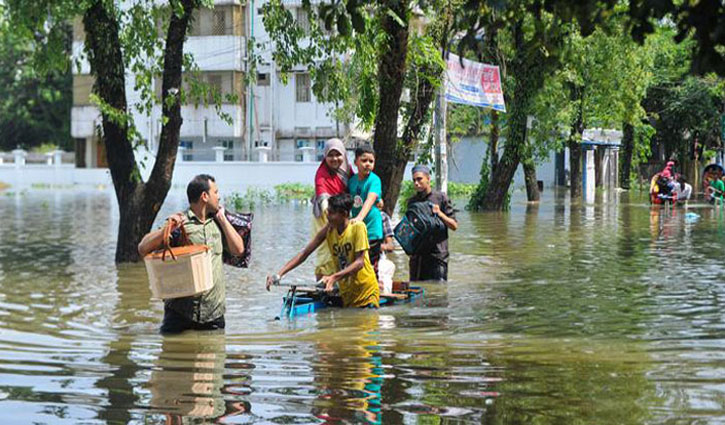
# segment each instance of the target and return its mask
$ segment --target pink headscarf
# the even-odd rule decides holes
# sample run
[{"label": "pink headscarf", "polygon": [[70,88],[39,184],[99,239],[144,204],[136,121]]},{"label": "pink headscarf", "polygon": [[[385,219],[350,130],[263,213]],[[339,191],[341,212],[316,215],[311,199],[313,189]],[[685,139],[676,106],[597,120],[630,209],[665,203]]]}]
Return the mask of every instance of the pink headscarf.
[{"label": "pink headscarf", "polygon": [[[317,197],[324,195],[333,196],[347,191],[347,184],[350,173],[350,167],[347,160],[346,150],[342,141],[336,138],[331,138],[325,144],[323,159],[316,173],[315,180],[315,193]],[[326,163],[326,158],[328,154],[332,149],[343,155],[343,162],[337,170],[331,170]]]},{"label": "pink headscarf", "polygon": [[[315,196],[313,199],[313,212],[316,217],[320,217],[322,213],[321,205],[322,201],[332,196],[347,192],[347,183],[351,173],[351,169],[348,163],[346,150],[342,140],[335,138],[331,138],[325,143],[324,154],[322,161],[315,175]],[[328,154],[332,149],[342,154],[343,158],[343,162],[337,170],[332,170],[326,163],[326,158]]]},{"label": "pink headscarf", "polygon": [[674,162],[672,161],[668,161],[665,168],[660,172],[660,175],[666,178],[671,178],[672,176],[672,167],[674,166]]}]

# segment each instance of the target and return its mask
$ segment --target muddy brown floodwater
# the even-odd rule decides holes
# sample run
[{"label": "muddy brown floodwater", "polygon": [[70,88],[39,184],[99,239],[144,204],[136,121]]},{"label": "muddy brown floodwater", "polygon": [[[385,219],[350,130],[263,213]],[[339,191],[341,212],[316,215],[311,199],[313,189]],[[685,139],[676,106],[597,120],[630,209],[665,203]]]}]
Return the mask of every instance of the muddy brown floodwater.
[{"label": "muddy brown floodwater", "polygon": [[[0,195],[0,423],[382,423],[386,424],[451,423],[624,424],[725,422],[725,251],[725,220],[709,207],[695,205],[687,211],[651,209],[637,194],[601,195],[595,204],[570,208],[564,193],[547,192],[539,208],[528,207],[517,194],[510,214],[459,213],[460,230],[452,235],[449,284],[424,284],[427,294],[423,302],[372,311],[324,311],[309,317],[276,321],[283,291],[263,292],[264,275],[275,270],[301,247],[309,235],[310,205],[287,204],[255,207],[254,258],[249,270],[227,268],[228,326],[225,333],[193,332],[167,338],[157,334],[163,306],[151,300],[144,265],[113,265],[118,210],[112,192],[45,189]],[[172,192],[160,216],[185,206],[182,192]],[[291,279],[302,282],[313,276],[311,263],[292,273]],[[404,254],[394,255],[402,278],[406,275]]]}]

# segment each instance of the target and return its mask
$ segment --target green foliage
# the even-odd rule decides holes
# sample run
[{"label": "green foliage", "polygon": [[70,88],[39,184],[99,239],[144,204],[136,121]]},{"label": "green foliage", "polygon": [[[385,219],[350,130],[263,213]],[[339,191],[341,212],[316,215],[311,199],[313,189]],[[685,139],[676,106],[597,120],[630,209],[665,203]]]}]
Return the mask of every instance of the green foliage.
[{"label": "green foliage", "polygon": [[274,190],[276,194],[277,200],[286,201],[294,200],[306,202],[312,199],[315,193],[314,187],[313,185],[298,183],[285,183],[274,186]]},{"label": "green foliage", "polygon": [[687,75],[693,56],[694,41],[687,39],[681,43],[675,43],[675,30],[664,25],[646,40],[645,44],[653,58],[653,84],[649,88],[643,104],[647,111],[649,121],[653,123],[656,133],[650,135],[650,140],[664,147],[666,156],[676,155],[683,159],[689,157],[694,136],[698,135],[698,142],[707,147],[716,147],[721,145],[719,130],[719,119],[725,95],[723,88],[725,80],[712,74],[701,77]]},{"label": "green foliage", "polygon": [[481,136],[488,133],[488,128],[487,120],[490,116],[490,111],[483,108],[467,105],[450,103],[447,108],[447,114],[446,129],[450,141],[455,142],[459,140],[463,137],[472,136]]},{"label": "green foliage", "polygon": [[225,203],[236,211],[241,211],[245,209],[253,209],[257,204],[266,205],[272,203],[275,198],[270,190],[253,187],[247,187],[245,194],[233,192],[225,199]]},{"label": "green foliage", "polygon": [[[6,12],[0,4],[0,150],[11,150],[17,147],[32,148],[42,144],[50,144],[58,146],[65,150],[73,150],[74,146],[70,133],[70,112],[72,100],[72,79],[69,68],[55,69],[46,72],[33,58],[33,51],[39,47],[35,41],[24,38],[22,33],[9,22]],[[69,55],[71,42],[70,29],[68,25],[56,25],[47,36],[58,41],[58,47],[63,54]]]},{"label": "green foliage", "polygon": [[[472,196],[478,185],[474,184],[455,182],[449,182],[447,194],[450,198],[454,199],[466,198]],[[404,201],[411,197],[415,194],[415,189],[412,181],[406,180],[402,182],[399,198],[399,202]],[[435,188],[435,181],[431,179],[431,186]],[[403,207],[402,203],[400,207]]]},{"label": "green foliage", "polygon": [[404,180],[401,185],[401,189],[399,195],[399,203],[401,206],[401,208],[405,208],[405,205],[402,203],[411,197],[415,194],[415,189],[412,181],[408,180]]},{"label": "green foliage", "polygon": [[[91,2],[64,0],[6,0],[4,9],[0,4],[0,45],[17,45],[23,61],[14,60],[11,55],[0,49],[0,66],[3,60],[14,61],[0,67],[0,82],[6,69],[9,75],[28,75],[29,82],[36,81],[31,88],[38,90],[31,99],[16,93],[0,99],[14,99],[35,113],[29,114],[30,118],[18,117],[24,108],[16,108],[16,118],[0,109],[0,129],[5,129],[4,118],[8,116],[8,122],[22,122],[30,119],[43,122],[48,128],[39,130],[41,135],[30,137],[31,141],[22,144],[29,146],[42,143],[53,143],[67,150],[72,147],[68,118],[72,100],[71,61],[79,70],[82,59],[88,59],[88,52],[74,52],[75,57],[71,57],[71,29],[67,23],[79,18],[92,6]],[[184,9],[179,1],[161,2],[150,0],[132,0],[120,7],[112,2],[103,3],[119,23],[118,34],[124,61],[135,90],[140,94],[124,111],[114,108],[105,101],[103,93],[95,93],[91,101],[115,122],[126,128],[128,137],[135,147],[146,143],[140,131],[136,129],[133,114],[150,115],[154,107],[163,101],[156,96],[154,86],[160,84],[163,71],[166,30],[173,14],[180,15]],[[164,94],[167,105],[176,102],[213,106],[224,121],[231,122],[232,117],[220,111],[222,102],[239,103],[238,95],[222,97],[218,90],[200,79],[200,74],[191,54],[184,55],[184,84],[177,92]],[[213,0],[194,0],[194,8],[214,7]],[[55,129],[55,137],[41,134]],[[54,115],[62,115],[62,125],[58,121]],[[10,84],[3,84],[0,91],[9,88]],[[162,117],[163,124],[168,123],[168,117]],[[61,108],[62,114],[51,108]],[[33,73],[26,73],[25,68],[31,69]]]},{"label": "green foliage", "polygon": [[44,143],[42,144],[37,146],[32,149],[32,152],[41,153],[43,154],[50,153],[58,149],[58,146],[54,144],[50,143]]},{"label": "green foliage", "polygon": [[[366,132],[372,130],[379,105],[379,86],[378,65],[380,58],[386,51],[387,36],[381,25],[381,15],[392,16],[400,24],[406,23],[391,11],[384,2],[348,0],[342,2],[313,4],[304,0],[302,6],[306,14],[307,29],[303,28],[281,0],[271,0],[263,6],[263,22],[272,42],[274,59],[282,71],[281,77],[285,82],[291,70],[300,65],[309,70],[312,82],[312,90],[318,100],[334,104],[334,118],[345,123],[354,123]],[[436,20],[443,5],[433,2],[420,10],[429,13],[429,30],[421,34],[409,32],[405,87],[410,93],[408,101],[401,101],[402,122],[406,122],[415,109],[418,84],[421,80],[428,80],[434,88],[439,86],[441,73],[445,66],[435,36],[440,26]],[[429,121],[430,111],[426,110],[424,120]]]},{"label": "green foliage", "polygon": [[[534,120],[531,133],[536,158],[548,157],[548,151],[561,149],[570,136],[570,128],[581,109],[584,128],[596,127],[621,129],[623,123],[630,123],[641,130],[635,140],[646,145],[647,140],[641,137],[650,133],[641,128],[646,114],[641,103],[653,79],[653,57],[647,46],[638,45],[626,35],[624,15],[615,14],[595,28],[591,34],[585,37],[577,30],[572,31],[567,38],[562,50],[562,67],[548,79],[536,98]],[[577,99],[572,99],[570,94],[574,87],[579,95]],[[644,152],[640,144],[635,144],[635,151]],[[578,139],[582,134],[574,134]]]},{"label": "green foliage", "polygon": [[448,193],[449,197],[454,198],[464,198],[472,196],[476,189],[477,184],[462,183],[456,182],[448,182]]},{"label": "green foliage", "polygon": [[225,203],[237,211],[253,208],[258,205],[267,205],[291,202],[307,202],[314,196],[314,186],[300,183],[285,183],[274,186],[272,190],[253,186],[248,187],[244,193],[233,192],[225,199]]}]

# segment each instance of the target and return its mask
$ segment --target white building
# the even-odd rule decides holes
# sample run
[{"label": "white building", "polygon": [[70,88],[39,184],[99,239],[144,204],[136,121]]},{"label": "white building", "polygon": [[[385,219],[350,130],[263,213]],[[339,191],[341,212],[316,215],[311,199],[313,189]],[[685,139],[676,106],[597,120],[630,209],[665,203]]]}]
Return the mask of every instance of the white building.
[{"label": "white building", "polygon": [[[232,123],[228,124],[221,119],[213,107],[182,105],[181,150],[182,161],[214,161],[217,155],[223,155],[223,161],[257,161],[265,157],[273,161],[316,161],[325,139],[335,136],[344,137],[348,129],[330,117],[331,105],[318,103],[311,91],[310,77],[304,68],[296,69],[289,77],[287,85],[279,79],[279,71],[272,61],[272,51],[261,52],[261,64],[257,70],[257,83],[247,89],[244,77],[247,67],[246,49],[248,37],[253,36],[257,42],[268,42],[269,38],[262,23],[261,6],[264,2],[251,2],[252,8],[237,0],[216,0],[214,9],[202,9],[197,12],[184,51],[193,54],[205,81],[219,90],[223,97],[230,94],[238,96],[240,103],[223,103],[222,111],[232,117]],[[99,111],[89,100],[93,82],[88,62],[82,59],[80,69],[73,77],[73,100],[71,132],[76,141],[76,166],[80,168],[102,168],[107,167],[104,148],[99,137],[101,122]],[[148,143],[151,153],[156,151],[161,130],[161,105],[155,107],[150,116],[134,112],[136,126]],[[82,55],[85,37],[81,20],[77,19],[74,25],[73,53],[76,57]],[[139,100],[139,93],[134,90],[133,76],[127,73],[126,90],[129,107]],[[299,2],[289,2],[296,15],[301,8]],[[161,82],[157,81],[153,83],[159,97]]]}]

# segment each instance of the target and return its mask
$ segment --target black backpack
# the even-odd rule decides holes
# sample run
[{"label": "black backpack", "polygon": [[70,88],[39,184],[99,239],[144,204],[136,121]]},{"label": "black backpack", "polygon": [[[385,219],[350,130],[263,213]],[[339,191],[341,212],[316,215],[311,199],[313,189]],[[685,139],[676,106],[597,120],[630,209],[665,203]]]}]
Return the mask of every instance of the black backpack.
[{"label": "black backpack", "polygon": [[431,253],[436,244],[444,241],[447,237],[447,230],[446,226],[440,218],[432,212],[433,203],[429,202],[416,202],[409,205],[405,215],[394,229],[394,237],[400,243],[407,255],[417,255]]}]

